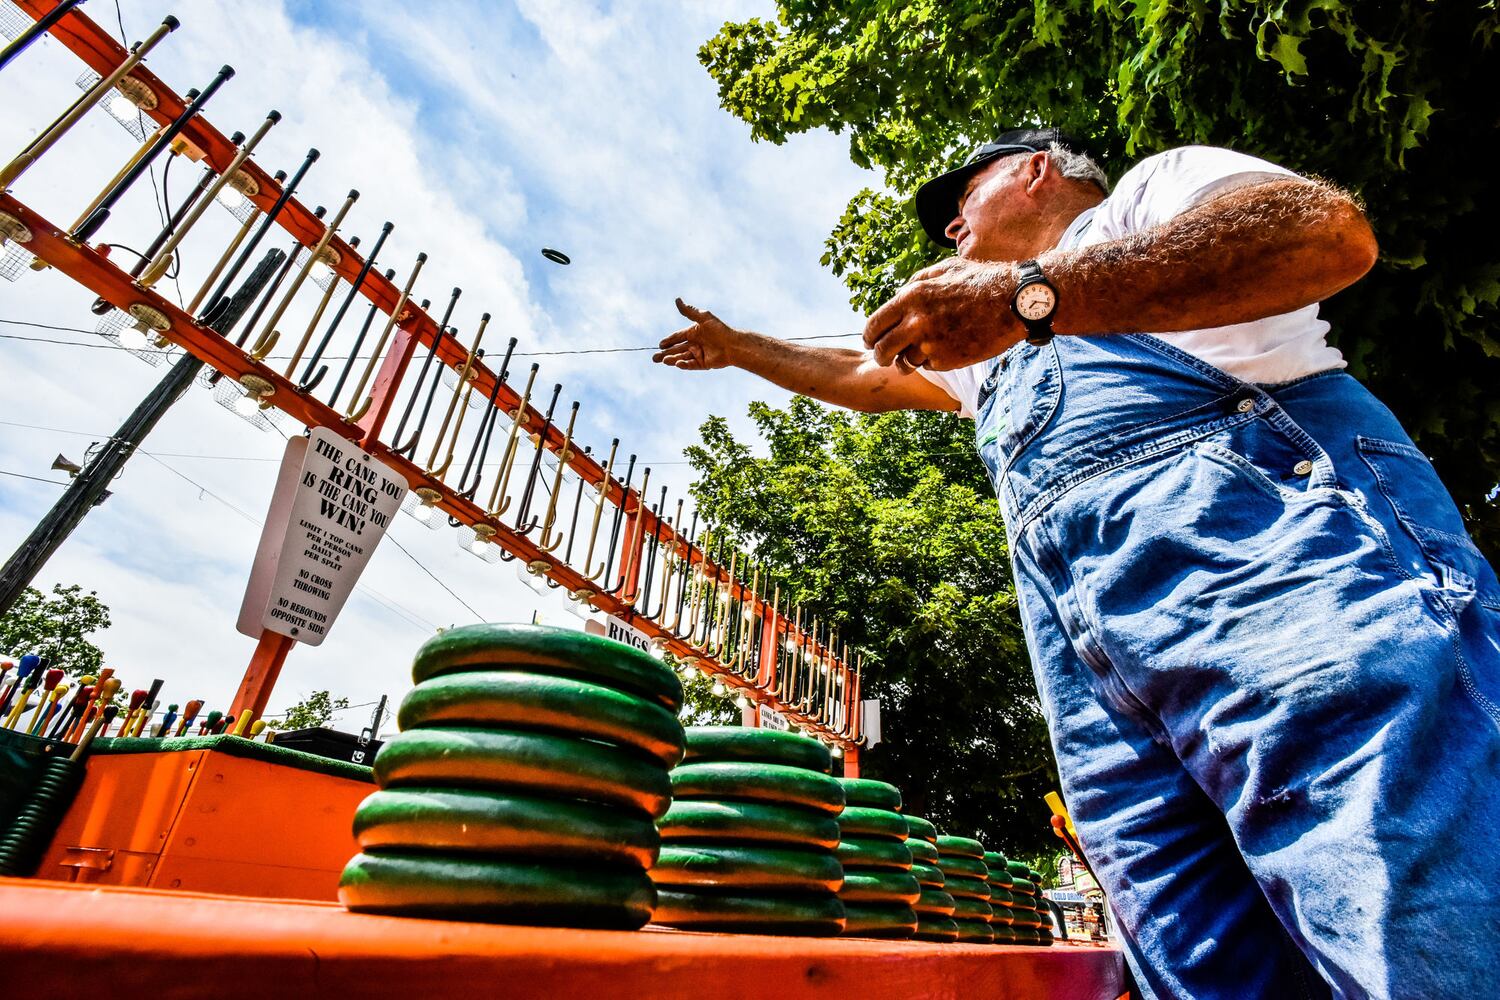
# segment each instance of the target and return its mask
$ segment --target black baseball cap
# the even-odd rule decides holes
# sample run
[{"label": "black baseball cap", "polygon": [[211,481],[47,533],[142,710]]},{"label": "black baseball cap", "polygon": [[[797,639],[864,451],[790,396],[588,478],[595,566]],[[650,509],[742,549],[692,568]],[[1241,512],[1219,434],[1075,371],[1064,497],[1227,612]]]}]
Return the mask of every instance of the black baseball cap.
[{"label": "black baseball cap", "polygon": [[915,196],[915,207],[922,226],[931,240],[940,245],[952,249],[956,244],[943,232],[956,215],[958,199],[969,179],[978,171],[993,161],[1016,154],[1047,151],[1054,142],[1071,152],[1094,157],[1094,153],[1080,140],[1054,127],[1014,129],[1002,132],[991,142],[981,145],[963,165],[927,181],[918,190]]}]

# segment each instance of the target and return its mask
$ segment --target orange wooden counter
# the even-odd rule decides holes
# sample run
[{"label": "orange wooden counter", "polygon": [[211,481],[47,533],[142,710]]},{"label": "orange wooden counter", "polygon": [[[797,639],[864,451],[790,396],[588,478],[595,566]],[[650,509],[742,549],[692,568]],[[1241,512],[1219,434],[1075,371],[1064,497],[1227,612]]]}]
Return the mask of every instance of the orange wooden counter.
[{"label": "orange wooden counter", "polygon": [[1026,1000],[1116,1000],[1123,991],[1120,952],[1086,945],[1035,948],[703,934],[650,928],[639,932],[593,931],[461,923],[348,914],[336,904],[20,880],[0,879],[0,975],[7,997],[79,996],[256,998],[295,996],[387,997],[493,995],[511,998],[749,998],[855,1000],[942,998]]}]

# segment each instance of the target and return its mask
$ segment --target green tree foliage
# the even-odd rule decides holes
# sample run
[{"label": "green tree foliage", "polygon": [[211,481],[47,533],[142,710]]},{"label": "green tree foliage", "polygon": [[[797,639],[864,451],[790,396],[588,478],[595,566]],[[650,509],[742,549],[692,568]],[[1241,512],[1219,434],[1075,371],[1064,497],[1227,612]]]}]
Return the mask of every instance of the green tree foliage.
[{"label": "green tree foliage", "polygon": [[275,732],[287,732],[309,728],[326,726],[332,719],[335,712],[349,707],[348,697],[333,698],[327,689],[313,692],[287,709],[278,720],[267,717],[267,728]]},{"label": "green tree foliage", "polygon": [[741,711],[728,696],[713,694],[713,680],[694,669],[683,681],[684,702],[678,716],[684,726],[726,725],[738,725],[741,721]]},{"label": "green tree foliage", "polygon": [[51,667],[64,669],[71,678],[87,674],[97,675],[104,664],[104,652],[89,639],[93,633],[109,628],[111,623],[109,609],[92,590],[85,594],[77,584],[69,586],[53,585],[51,597],[29,586],[0,620],[0,649],[15,657],[35,652],[45,657]]},{"label": "green tree foliage", "polygon": [[846,280],[856,304],[871,310],[914,270],[940,255],[921,235],[906,197],[922,179],[957,161],[1004,126],[1052,122],[1093,140],[1117,177],[1135,158],[1182,144],[1203,143],[1238,148],[1350,187],[1365,200],[1383,249],[1377,272],[1324,307],[1351,370],[1392,407],[1434,461],[1488,553],[1500,555],[1500,507],[1488,499],[1500,478],[1500,366],[1500,255],[1494,235],[1500,189],[1492,180],[1500,144],[1494,109],[1500,86],[1500,13],[1494,0],[1412,1],[1355,4],[1354,0],[1140,0],[778,0],[778,20],[726,24],[700,51],[726,109],[751,124],[754,137],[779,143],[792,134],[822,127],[848,133],[854,162],[883,170],[889,191],[860,191],[833,230],[824,261]]},{"label": "green tree foliage", "polygon": [[785,410],[754,403],[750,410],[770,457],[754,458],[748,445],[734,438],[720,417],[702,425],[703,444],[687,450],[699,479],[694,489],[702,510],[758,561],[765,561],[782,597],[798,601],[864,652],[865,695],[881,701],[884,742],[864,756],[864,774],[892,782],[902,788],[908,812],[929,817],[949,833],[980,836],[993,848],[1025,857],[1053,847],[1043,794],[1057,784],[1018,619],[998,507],[964,426],[937,413],[862,415],[832,411],[799,397]]}]

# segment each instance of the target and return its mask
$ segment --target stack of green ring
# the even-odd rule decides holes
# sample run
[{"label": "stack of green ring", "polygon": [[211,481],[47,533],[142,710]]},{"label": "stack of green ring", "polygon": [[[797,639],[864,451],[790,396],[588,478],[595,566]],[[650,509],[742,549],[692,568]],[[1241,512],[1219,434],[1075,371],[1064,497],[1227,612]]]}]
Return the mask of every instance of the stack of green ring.
[{"label": "stack of green ring", "polygon": [[847,805],[838,818],[840,837],[838,856],[844,868],[844,881],[839,893],[847,914],[845,936],[909,939],[918,929],[918,917],[913,907],[921,895],[920,883],[912,873],[913,857],[907,845],[908,829],[906,819],[900,814],[901,792],[896,786],[870,779],[841,778]]},{"label": "stack of green ring", "polygon": [[423,645],[412,668],[416,686],[403,701],[397,718],[402,732],[384,744],[372,766],[379,790],[360,804],[353,829],[362,851],[345,866],[339,898],[352,911],[509,923],[633,929],[648,922],[657,898],[648,874],[660,846],[654,820],[665,812],[672,796],[669,770],[683,754],[683,733],[676,714],[682,699],[681,684],[667,666],[630,646],[575,631],[526,625],[477,625],[450,629]]},{"label": "stack of green ring", "polygon": [[921,891],[914,909],[919,920],[915,937],[920,940],[948,942],[957,940],[959,929],[952,917],[957,902],[945,889],[946,876],[938,866],[940,859],[936,844],[938,836],[937,828],[929,821],[922,817],[906,816],[909,835],[907,846],[913,858],[912,873],[918,881]]},{"label": "stack of green ring", "polygon": [[672,805],[658,823],[663,847],[651,875],[659,895],[653,922],[681,928],[747,933],[837,936],[845,926],[845,909],[837,894],[845,876],[835,850],[840,839],[837,817],[845,805],[844,790],[831,774],[832,756],[820,742],[793,733],[742,727],[690,727],[686,732],[686,757],[671,773]]},{"label": "stack of green ring", "polygon": [[958,927],[958,941],[968,943],[994,943],[995,935],[990,923],[993,914],[989,899],[988,869],[983,860],[985,850],[981,842],[966,837],[939,835],[936,845],[939,853],[938,866],[945,876],[945,890],[956,900],[953,921]]},{"label": "stack of green ring", "polygon": [[1014,898],[1011,893],[1012,882],[1007,868],[1008,862],[1001,852],[986,851],[984,860],[989,873],[988,880],[991,892],[990,902],[993,914],[991,923],[996,943],[1003,944],[1018,943],[1014,926]]},{"label": "stack of green ring", "polygon": [[1054,943],[1054,936],[1052,924],[1052,910],[1050,904],[1042,897],[1042,874],[1035,869],[1031,869],[1029,873],[1030,879],[1036,887],[1036,911],[1038,915],[1038,924],[1037,929],[1040,944],[1046,946]]},{"label": "stack of green ring", "polygon": [[1014,901],[1014,928],[1018,944],[1044,944],[1040,930],[1047,922],[1038,911],[1040,893],[1038,881],[1041,876],[1023,862],[1012,860],[1007,865],[1011,881],[1011,891]]}]

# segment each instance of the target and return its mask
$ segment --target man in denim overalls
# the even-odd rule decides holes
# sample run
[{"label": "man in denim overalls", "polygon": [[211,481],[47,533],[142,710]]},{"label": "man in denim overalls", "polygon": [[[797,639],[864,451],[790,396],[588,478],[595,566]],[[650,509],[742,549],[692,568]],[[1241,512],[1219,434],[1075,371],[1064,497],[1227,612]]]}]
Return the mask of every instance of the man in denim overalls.
[{"label": "man in denim overalls", "polygon": [[655,360],[689,370],[738,365],[793,391],[857,410],[952,409],[971,419],[1007,525],[1023,622],[1066,796],[1086,852],[1111,898],[1134,974],[1148,997],[1478,997],[1500,993],[1500,586],[1434,471],[1389,411],[1346,373],[1317,303],[1359,279],[1376,260],[1375,240],[1358,206],[1342,192],[1247,155],[1205,147],[1184,147],[1142,160],[1109,193],[1103,173],[1080,142],[1051,128],[1007,132],[917,193],[917,211],[929,236],[958,254],[919,274],[868,321],[865,351],[807,347],[736,329],[678,300],[692,325],[664,339]]}]

